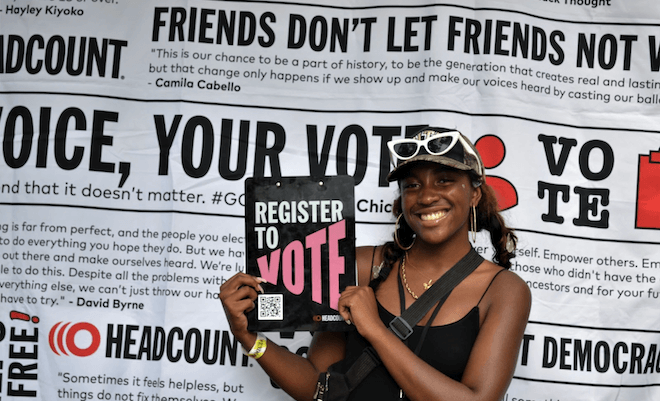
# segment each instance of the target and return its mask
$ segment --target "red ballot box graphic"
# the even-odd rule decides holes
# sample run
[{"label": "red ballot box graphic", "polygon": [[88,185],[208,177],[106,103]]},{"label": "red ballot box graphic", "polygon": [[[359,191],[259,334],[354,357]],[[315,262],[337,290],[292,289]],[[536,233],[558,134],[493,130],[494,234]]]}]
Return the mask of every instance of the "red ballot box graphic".
[{"label": "red ballot box graphic", "polygon": [[636,213],[636,228],[645,228],[660,229],[660,150],[656,151],[651,151],[649,155],[640,155],[639,161]]},{"label": "red ballot box graphic", "polygon": [[[482,157],[483,164],[486,169],[493,169],[502,163],[506,154],[505,144],[500,138],[495,135],[484,135],[475,142],[475,146]],[[491,175],[486,175],[486,182],[495,192],[498,200],[498,204],[501,210],[506,210],[518,205],[518,197],[517,190],[511,182],[504,178]]]}]

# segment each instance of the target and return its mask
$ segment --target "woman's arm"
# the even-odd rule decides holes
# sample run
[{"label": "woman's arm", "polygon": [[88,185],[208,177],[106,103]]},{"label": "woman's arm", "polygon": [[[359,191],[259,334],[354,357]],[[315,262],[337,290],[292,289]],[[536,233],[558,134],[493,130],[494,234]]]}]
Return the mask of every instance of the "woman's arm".
[{"label": "woman's arm", "polygon": [[345,318],[350,318],[364,337],[371,343],[378,353],[386,368],[411,400],[499,400],[504,394],[513,374],[531,303],[531,295],[525,283],[515,274],[503,272],[493,284],[489,292],[490,305],[473,348],[461,382],[454,381],[435,369],[418,357],[401,341],[378,320],[374,319],[372,308],[375,308],[375,298],[370,288],[353,287],[344,292],[340,301],[340,306]]},{"label": "woman's arm", "polygon": [[[329,365],[344,358],[344,338],[342,333],[325,332],[315,334],[306,359],[268,340],[266,351],[257,361],[265,371],[281,388],[295,399],[300,400],[308,400],[312,399],[319,373],[327,370]],[[220,289],[220,299],[223,305],[232,333],[245,349],[251,349],[256,342],[256,333],[247,330],[248,323],[245,313],[253,309],[261,283],[260,279],[242,273],[238,273],[223,284]]]},{"label": "woman's arm", "polygon": [[260,365],[273,381],[295,400],[311,400],[316,389],[316,384],[320,373],[326,371],[330,365],[344,358],[344,333],[332,332],[315,333],[306,359],[268,340],[267,352],[257,360]]},{"label": "woman's arm", "polygon": [[[338,332],[320,332],[315,334],[309,348],[307,358],[303,358],[268,340],[266,351],[257,361],[274,382],[295,399],[300,400],[310,400],[315,390],[319,374],[326,371],[329,366],[345,357],[345,342],[344,333]],[[257,294],[261,289],[261,279],[242,273],[238,273],[223,284],[220,289],[220,299],[223,305],[232,332],[245,349],[251,349],[256,340],[256,333],[247,330],[248,323],[245,313],[254,309]],[[374,253],[374,247],[361,247],[356,249],[356,256],[359,281],[360,285],[368,285],[371,273],[371,265]]]}]

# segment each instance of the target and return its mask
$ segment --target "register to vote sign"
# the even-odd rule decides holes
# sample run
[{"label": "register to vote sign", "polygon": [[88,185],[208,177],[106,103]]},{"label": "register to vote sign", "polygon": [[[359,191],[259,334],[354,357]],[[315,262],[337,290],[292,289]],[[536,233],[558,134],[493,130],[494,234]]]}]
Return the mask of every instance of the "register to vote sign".
[{"label": "register to vote sign", "polygon": [[251,178],[246,180],[246,226],[247,254],[246,267],[248,273],[263,278],[267,283],[261,284],[266,294],[259,294],[255,309],[248,314],[250,329],[264,331],[298,331],[343,330],[348,327],[336,310],[340,293],[346,286],[356,284],[355,257],[355,233],[354,180],[351,176],[315,177]]}]

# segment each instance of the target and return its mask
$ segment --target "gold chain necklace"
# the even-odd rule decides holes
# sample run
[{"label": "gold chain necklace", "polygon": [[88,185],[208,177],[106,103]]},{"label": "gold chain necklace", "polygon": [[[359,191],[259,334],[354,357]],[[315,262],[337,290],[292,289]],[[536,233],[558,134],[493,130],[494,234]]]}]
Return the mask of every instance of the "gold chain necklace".
[{"label": "gold chain necklace", "polygon": [[[407,253],[406,253],[402,259],[401,266],[402,277],[404,282],[405,287],[411,296],[417,301],[418,297],[411,289],[408,284],[406,276],[405,268],[405,264]],[[431,287],[433,280],[431,279],[427,282],[423,283],[424,289],[426,290]]]},{"label": "gold chain necklace", "polygon": [[[424,289],[427,290],[430,288],[433,282],[433,279],[429,279],[428,282],[424,282],[423,285]],[[420,270],[416,268],[416,271],[417,269],[419,273],[425,276],[425,278],[427,278],[429,277]],[[410,264],[410,266],[414,267],[414,265]],[[407,256],[407,251],[406,253],[406,258]]]}]

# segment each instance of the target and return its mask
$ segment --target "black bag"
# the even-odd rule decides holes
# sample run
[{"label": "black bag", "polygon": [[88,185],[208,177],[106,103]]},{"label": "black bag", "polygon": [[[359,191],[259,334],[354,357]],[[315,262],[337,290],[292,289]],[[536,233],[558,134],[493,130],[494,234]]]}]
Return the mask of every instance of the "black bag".
[{"label": "black bag", "polygon": [[[396,317],[389,323],[389,327],[401,340],[405,340],[412,334],[414,326],[427,314],[431,307],[437,303],[436,313],[455,287],[485,260],[472,247],[469,252],[435,283],[430,289],[425,292],[407,309],[401,315]],[[367,347],[352,366],[344,373],[333,370],[334,365],[330,366],[327,372],[322,372],[319,376],[313,401],[343,401],[371,371],[381,363],[380,359],[373,347]]]}]

